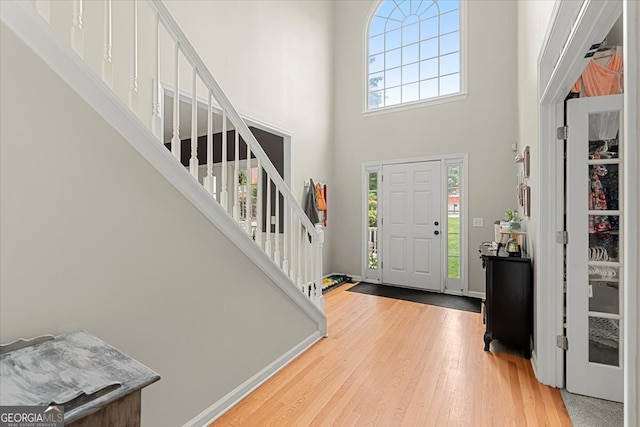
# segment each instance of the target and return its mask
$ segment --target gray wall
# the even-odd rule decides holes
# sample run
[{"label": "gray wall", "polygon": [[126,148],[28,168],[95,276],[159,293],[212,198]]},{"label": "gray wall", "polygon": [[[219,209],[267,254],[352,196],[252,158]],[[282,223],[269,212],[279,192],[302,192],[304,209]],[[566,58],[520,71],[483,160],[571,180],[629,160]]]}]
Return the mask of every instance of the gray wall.
[{"label": "gray wall", "polygon": [[[332,265],[336,271],[359,275],[361,267],[361,163],[368,162],[459,153],[469,153],[469,240],[469,290],[484,292],[484,275],[476,255],[478,246],[482,241],[493,240],[493,220],[504,217],[504,209],[516,207],[515,190],[517,169],[513,162],[514,154],[510,146],[516,139],[517,112],[516,91],[516,2],[494,1],[468,1],[468,96],[466,100],[367,117],[362,117],[364,41],[366,19],[374,1],[343,1],[335,3],[334,44],[335,55],[334,86],[335,107],[334,112],[333,179],[340,187],[333,193],[330,230]],[[471,217],[484,217],[484,228],[471,228]]]},{"label": "gray wall", "polygon": [[7,343],[18,338],[85,329],[157,371],[163,378],[143,392],[143,426],[178,426],[186,422],[317,330],[312,321],[181,195],[39,59],[2,24],[0,37],[0,308],[0,342]]}]

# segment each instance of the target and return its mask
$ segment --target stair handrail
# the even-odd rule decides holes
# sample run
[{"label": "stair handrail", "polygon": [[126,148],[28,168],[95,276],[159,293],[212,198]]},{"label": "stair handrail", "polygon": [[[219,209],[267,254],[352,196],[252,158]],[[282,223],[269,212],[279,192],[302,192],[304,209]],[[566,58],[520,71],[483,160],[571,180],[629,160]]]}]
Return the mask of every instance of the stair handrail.
[{"label": "stair handrail", "polygon": [[320,233],[312,223],[272,163],[255,137],[216,81],[210,71],[189,41],[169,11],[161,0],[146,0],[152,9],[157,13],[169,34],[179,46],[184,56],[196,70],[202,81],[207,88],[211,92],[221,108],[225,111],[229,120],[233,123],[240,135],[251,148],[251,152],[260,160],[262,168],[268,173],[272,181],[280,188],[287,191],[280,191],[287,203],[300,218],[301,223],[309,234],[314,242],[321,241]]}]

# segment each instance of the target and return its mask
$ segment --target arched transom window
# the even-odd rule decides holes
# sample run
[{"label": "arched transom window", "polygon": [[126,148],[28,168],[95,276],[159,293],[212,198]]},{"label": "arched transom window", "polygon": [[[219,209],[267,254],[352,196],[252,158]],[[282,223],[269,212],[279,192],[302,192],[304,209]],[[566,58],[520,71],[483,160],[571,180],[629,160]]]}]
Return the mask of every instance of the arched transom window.
[{"label": "arched transom window", "polygon": [[369,24],[368,39],[367,100],[367,110],[371,111],[380,108],[431,100],[435,98],[462,93],[463,71],[461,65],[461,23],[460,0],[382,0]]}]

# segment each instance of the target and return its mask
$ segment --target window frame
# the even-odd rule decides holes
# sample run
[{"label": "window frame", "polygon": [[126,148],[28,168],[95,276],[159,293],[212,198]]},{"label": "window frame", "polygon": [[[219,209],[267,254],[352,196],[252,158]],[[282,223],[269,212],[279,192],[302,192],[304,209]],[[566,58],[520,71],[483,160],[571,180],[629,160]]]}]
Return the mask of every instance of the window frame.
[{"label": "window frame", "polygon": [[467,14],[468,0],[459,0],[460,28],[460,91],[457,93],[437,96],[432,98],[401,103],[390,106],[379,107],[371,110],[368,103],[369,95],[369,30],[373,19],[377,11],[384,0],[376,0],[372,6],[366,19],[363,31],[362,82],[361,86],[363,91],[362,96],[362,115],[365,117],[411,109],[418,108],[426,106],[463,100],[468,97],[467,73],[468,69],[467,26]]},{"label": "window frame", "polygon": [[467,210],[468,192],[468,182],[467,178],[468,172],[467,156],[443,159],[442,164],[442,178],[444,191],[448,201],[448,169],[451,167],[459,167],[459,202],[458,207],[459,225],[458,236],[459,250],[457,258],[459,265],[458,278],[449,277],[448,271],[450,254],[448,242],[450,231],[448,225],[449,213],[447,201],[444,203],[443,218],[447,218],[447,220],[444,233],[447,237],[445,245],[446,246],[443,272],[446,292],[463,295],[468,295],[468,261],[467,257],[468,247],[468,214]]}]

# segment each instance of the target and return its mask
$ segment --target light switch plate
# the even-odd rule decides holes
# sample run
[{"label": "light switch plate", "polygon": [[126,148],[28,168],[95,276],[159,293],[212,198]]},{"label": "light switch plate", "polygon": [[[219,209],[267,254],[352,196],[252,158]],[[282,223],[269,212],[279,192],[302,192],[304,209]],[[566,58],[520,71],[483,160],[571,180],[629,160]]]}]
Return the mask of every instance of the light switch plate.
[{"label": "light switch plate", "polygon": [[473,226],[476,227],[483,227],[483,218],[473,218]]}]

